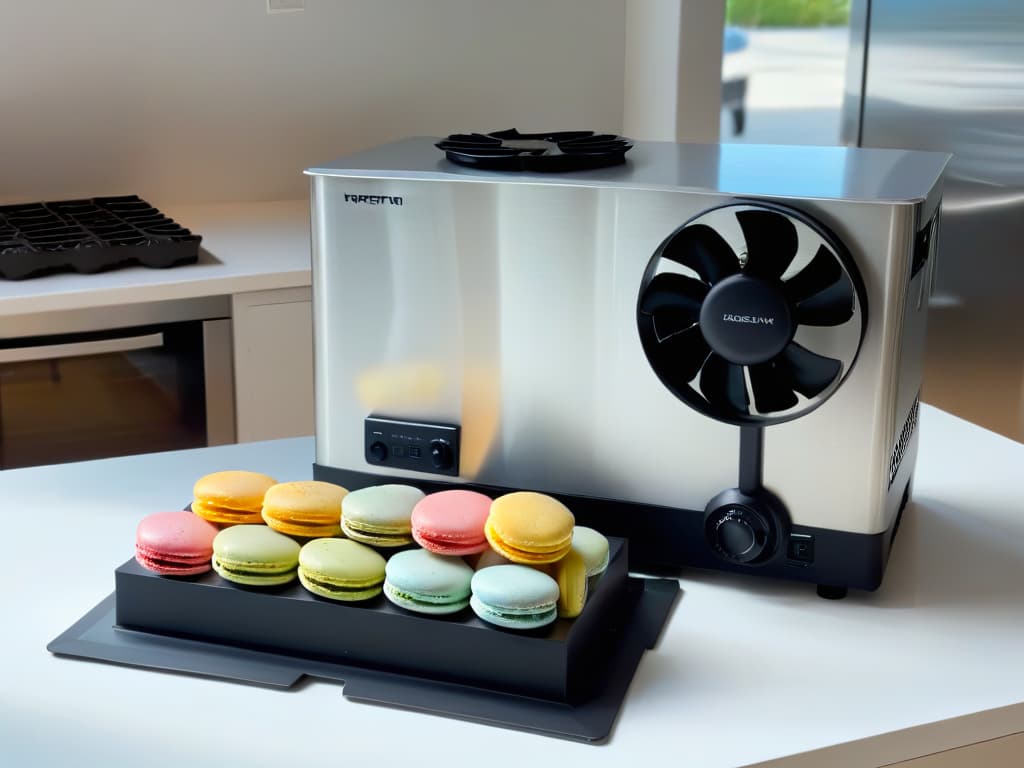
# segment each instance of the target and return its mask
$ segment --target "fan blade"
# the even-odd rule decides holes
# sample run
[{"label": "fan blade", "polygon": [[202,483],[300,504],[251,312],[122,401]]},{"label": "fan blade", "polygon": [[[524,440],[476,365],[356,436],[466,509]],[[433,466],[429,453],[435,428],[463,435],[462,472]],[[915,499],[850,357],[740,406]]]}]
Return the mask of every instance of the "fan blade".
[{"label": "fan blade", "polygon": [[842,363],[838,360],[813,353],[795,342],[791,342],[774,361],[777,368],[784,372],[793,389],[809,398],[817,396],[838,378],[842,372]]},{"label": "fan blade", "polygon": [[796,254],[798,246],[798,237],[796,228],[787,216],[770,210],[744,210],[736,214],[746,241],[747,251],[747,260],[744,270],[745,274],[772,280],[778,279],[789,266]]},{"label": "fan blade", "polygon": [[708,292],[708,287],[693,278],[673,273],[661,273],[653,278],[641,297],[640,311],[645,314],[653,315],[656,336],[660,341],[673,334],[688,328],[698,321],[701,303]]},{"label": "fan blade", "polygon": [[696,375],[711,352],[698,326],[670,336],[656,346],[653,353],[655,368],[674,385],[681,388],[688,384]]},{"label": "fan blade", "polygon": [[736,412],[747,413],[749,404],[743,372],[743,367],[730,363],[725,358],[713,353],[704,364],[700,377],[700,389],[706,399],[713,405]]},{"label": "fan blade", "polygon": [[731,248],[714,228],[701,224],[696,224],[685,228],[670,241],[662,256],[695,270],[703,281],[709,284],[713,284],[739,271],[737,259]]},{"label": "fan blade", "polygon": [[836,326],[846,322],[853,316],[854,302],[854,292],[849,279],[844,276],[840,280],[797,305],[796,312],[797,321],[801,324],[812,326]]},{"label": "fan blade", "polygon": [[843,276],[842,270],[835,255],[826,246],[822,245],[808,264],[798,273],[792,277],[783,284],[784,293],[789,301],[794,305],[798,304],[813,295],[829,287]]},{"label": "fan blade", "polygon": [[786,410],[797,404],[798,400],[787,377],[777,368],[774,362],[770,361],[749,367],[750,380],[756,408],[761,413],[769,413]]},{"label": "fan blade", "polygon": [[659,310],[669,307],[685,308],[693,311],[695,317],[699,312],[700,306],[708,292],[708,286],[690,277],[674,273],[662,273],[655,276],[650,282],[644,292],[640,304],[640,310],[646,314],[656,314]]}]

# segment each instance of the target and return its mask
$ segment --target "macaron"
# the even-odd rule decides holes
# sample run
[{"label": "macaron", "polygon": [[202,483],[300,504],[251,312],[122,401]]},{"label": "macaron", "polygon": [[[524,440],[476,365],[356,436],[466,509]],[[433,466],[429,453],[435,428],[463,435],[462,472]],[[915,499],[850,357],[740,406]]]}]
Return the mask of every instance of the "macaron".
[{"label": "macaron", "polygon": [[593,591],[601,577],[607,569],[609,561],[609,543],[607,538],[595,529],[583,526],[576,526],[573,531],[572,544],[571,548],[581,556],[586,568],[589,590]]},{"label": "macaron", "polygon": [[424,493],[414,486],[399,484],[386,484],[363,488],[349,493],[342,502],[341,526],[346,536],[358,542],[381,548],[401,547],[412,543],[411,526],[412,509],[424,498]]},{"label": "macaron", "polygon": [[558,585],[551,577],[539,570],[522,565],[505,565],[486,568],[475,572],[471,582],[471,608],[480,619],[505,629],[528,630],[542,627],[556,620],[559,591]]},{"label": "macaron", "polygon": [[559,591],[559,596],[557,602],[557,612],[559,617],[568,618],[576,618],[582,613],[588,594],[588,582],[585,563],[581,555],[572,548],[564,557],[555,563],[546,566],[551,577],[556,581]]},{"label": "macaron", "polygon": [[313,594],[336,601],[351,602],[369,599],[381,593],[385,575],[385,560],[381,555],[368,546],[354,541],[337,538],[320,538],[306,543],[299,553],[299,579],[301,584]]},{"label": "macaron", "polygon": [[492,502],[491,498],[481,493],[465,490],[448,490],[430,494],[421,499],[411,511],[411,532],[414,540],[425,549],[442,555],[461,556],[482,552],[488,549],[489,545],[484,533],[484,528]]},{"label": "macaron", "polygon": [[555,562],[565,556],[571,547],[574,518],[569,509],[552,497],[534,492],[515,492],[500,497],[493,502],[485,526],[485,535],[494,550],[514,562],[531,565]]},{"label": "macaron", "polygon": [[209,571],[214,539],[218,532],[217,527],[187,511],[169,511],[147,515],[138,524],[136,532],[135,556],[140,565],[149,570],[162,575],[177,576],[197,575]]},{"label": "macaron", "polygon": [[274,485],[267,490],[263,500],[262,519],[270,528],[288,535],[311,538],[336,536],[341,533],[342,501],[348,492],[344,487],[321,481],[293,481]]},{"label": "macaron", "polygon": [[193,493],[192,512],[208,521],[220,524],[232,524],[262,523],[261,512],[265,492],[277,482],[274,478],[261,473],[237,470],[228,470],[208,474],[201,478],[194,484]]},{"label": "macaron", "polygon": [[212,565],[215,572],[226,580],[243,585],[261,587],[285,584],[295,579],[300,545],[290,538],[263,525],[237,525],[220,531],[213,540],[213,552]]},{"label": "macaron", "polygon": [[470,587],[473,571],[461,558],[440,555],[425,549],[415,549],[396,553],[387,562],[385,570],[386,579],[383,586],[384,595],[389,601],[406,610],[426,614],[448,614],[456,612],[468,606],[471,592]]}]

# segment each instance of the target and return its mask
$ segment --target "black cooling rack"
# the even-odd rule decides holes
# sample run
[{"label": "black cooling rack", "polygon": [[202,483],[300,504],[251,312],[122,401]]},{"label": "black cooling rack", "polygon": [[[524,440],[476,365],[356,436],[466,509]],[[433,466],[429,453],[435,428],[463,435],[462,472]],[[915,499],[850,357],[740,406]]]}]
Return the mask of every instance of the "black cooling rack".
[{"label": "black cooling rack", "polygon": [[65,271],[92,273],[138,264],[154,268],[163,268],[196,262],[201,237],[184,228],[139,197],[135,195],[0,206],[0,278],[17,280]]}]

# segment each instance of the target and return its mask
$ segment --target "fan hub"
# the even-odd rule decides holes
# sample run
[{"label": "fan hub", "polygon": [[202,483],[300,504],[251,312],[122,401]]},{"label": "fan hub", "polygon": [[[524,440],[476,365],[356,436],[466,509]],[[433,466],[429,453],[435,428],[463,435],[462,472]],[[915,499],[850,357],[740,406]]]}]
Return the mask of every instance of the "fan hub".
[{"label": "fan hub", "polygon": [[739,273],[722,280],[712,287],[701,307],[699,321],[701,332],[711,348],[728,361],[740,365],[752,365],[768,361],[777,356],[792,340],[796,326],[791,306],[778,283]]}]

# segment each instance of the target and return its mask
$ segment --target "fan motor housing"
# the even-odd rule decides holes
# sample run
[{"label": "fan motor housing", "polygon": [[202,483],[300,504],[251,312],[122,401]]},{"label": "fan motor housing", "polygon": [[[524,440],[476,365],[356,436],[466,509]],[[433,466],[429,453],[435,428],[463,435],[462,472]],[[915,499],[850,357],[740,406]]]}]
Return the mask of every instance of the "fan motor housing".
[{"label": "fan motor housing", "polygon": [[701,308],[699,322],[702,333],[711,348],[733,364],[752,364],[765,362],[777,356],[793,338],[795,327],[791,305],[779,289],[760,278],[736,275],[726,279],[711,289]]},{"label": "fan motor housing", "polygon": [[[918,437],[915,426],[945,154],[872,149],[634,142],[602,139],[578,155],[616,153],[613,165],[537,170],[519,162],[509,171],[452,162],[431,137],[403,140],[312,168],[316,440],[314,476],[352,489],[388,482],[410,483],[428,491],[459,487],[499,495],[525,489],[551,494],[570,506],[578,524],[629,538],[632,568],[653,569],[693,566],[871,590],[880,584],[900,511],[909,497]],[[460,430],[443,472],[433,465],[423,446]],[[744,543],[770,509],[778,513],[756,556]],[[718,495],[739,487],[752,499],[727,503],[718,521],[710,522]],[[520,133],[501,153],[542,152],[545,147]],[[373,425],[403,424],[391,432]]]}]

